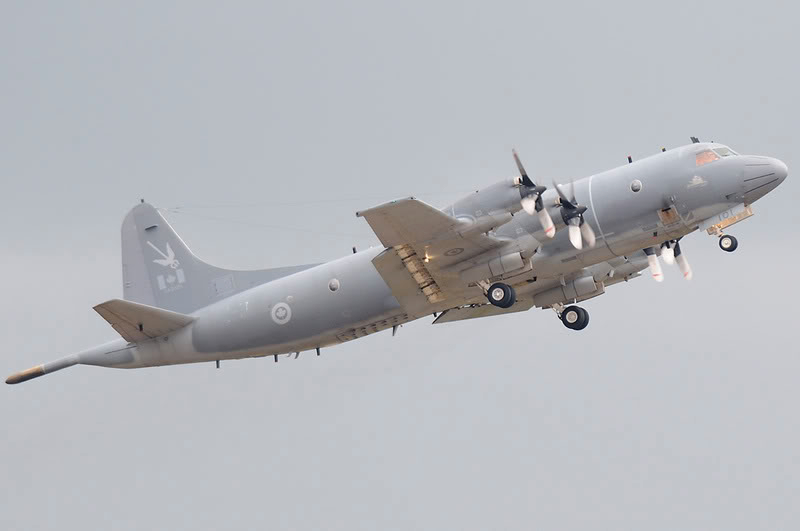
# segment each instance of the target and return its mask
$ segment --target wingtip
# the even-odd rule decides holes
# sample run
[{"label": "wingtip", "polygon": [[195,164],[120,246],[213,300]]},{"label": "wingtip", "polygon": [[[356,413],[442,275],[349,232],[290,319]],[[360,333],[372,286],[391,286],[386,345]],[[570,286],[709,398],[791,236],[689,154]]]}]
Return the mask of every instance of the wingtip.
[{"label": "wingtip", "polygon": [[43,364],[35,367],[22,371],[13,374],[6,379],[6,383],[11,385],[21,383],[34,378],[42,376],[45,374],[44,368]]}]

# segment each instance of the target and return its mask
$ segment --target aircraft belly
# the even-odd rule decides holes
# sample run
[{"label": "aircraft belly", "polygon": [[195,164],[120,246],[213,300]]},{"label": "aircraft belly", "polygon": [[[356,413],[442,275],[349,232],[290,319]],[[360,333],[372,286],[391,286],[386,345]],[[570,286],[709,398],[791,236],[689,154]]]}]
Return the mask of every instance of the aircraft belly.
[{"label": "aircraft belly", "polygon": [[192,341],[195,351],[203,352],[260,351],[271,354],[277,345],[288,349],[293,345],[306,343],[312,338],[318,339],[320,344],[329,343],[340,332],[360,323],[367,322],[394,313],[402,313],[398,302],[370,261],[383,249],[374,249],[342,258],[271,282],[231,297],[200,311],[194,324]]}]

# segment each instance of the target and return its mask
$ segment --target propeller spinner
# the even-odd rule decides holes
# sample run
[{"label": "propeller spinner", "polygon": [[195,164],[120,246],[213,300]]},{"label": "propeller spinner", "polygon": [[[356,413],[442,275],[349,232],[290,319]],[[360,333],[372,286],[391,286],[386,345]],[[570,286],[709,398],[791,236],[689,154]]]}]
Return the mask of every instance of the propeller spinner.
[{"label": "propeller spinner", "polygon": [[547,237],[553,238],[555,234],[555,226],[548,212],[545,208],[541,196],[547,188],[541,185],[535,185],[528,175],[516,151],[512,150],[513,156],[521,177],[521,188],[524,187],[524,191],[521,190],[522,197],[521,202],[522,208],[530,215],[538,214],[539,220],[544,230]]}]

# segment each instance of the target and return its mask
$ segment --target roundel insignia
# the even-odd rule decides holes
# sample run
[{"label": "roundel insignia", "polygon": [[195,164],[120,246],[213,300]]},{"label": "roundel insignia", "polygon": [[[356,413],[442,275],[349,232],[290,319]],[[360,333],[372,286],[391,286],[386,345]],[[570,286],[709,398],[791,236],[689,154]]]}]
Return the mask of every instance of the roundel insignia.
[{"label": "roundel insignia", "polygon": [[450,257],[455,256],[461,254],[464,250],[464,248],[457,247],[449,250],[444,253],[444,255]]},{"label": "roundel insignia", "polygon": [[272,307],[271,316],[274,322],[280,325],[288,323],[291,318],[291,309],[289,305],[285,303],[281,302]]}]

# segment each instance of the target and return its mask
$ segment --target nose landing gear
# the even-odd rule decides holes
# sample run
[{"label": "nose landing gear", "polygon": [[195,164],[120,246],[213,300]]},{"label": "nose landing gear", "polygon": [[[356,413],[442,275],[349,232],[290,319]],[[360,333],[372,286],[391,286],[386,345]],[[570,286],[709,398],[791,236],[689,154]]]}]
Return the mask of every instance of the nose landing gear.
[{"label": "nose landing gear", "polygon": [[560,314],[560,318],[563,324],[568,328],[574,330],[582,330],[589,324],[589,315],[586,310],[578,306],[573,305],[562,309]]},{"label": "nose landing gear", "polygon": [[738,246],[738,240],[733,236],[724,234],[719,237],[719,245],[722,250],[728,252],[732,252],[736,250]]}]

